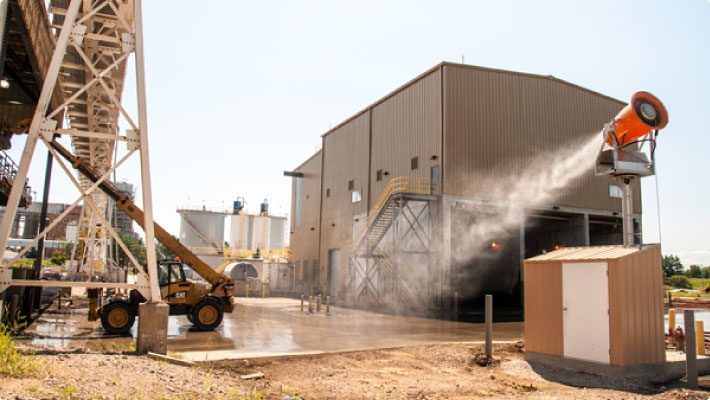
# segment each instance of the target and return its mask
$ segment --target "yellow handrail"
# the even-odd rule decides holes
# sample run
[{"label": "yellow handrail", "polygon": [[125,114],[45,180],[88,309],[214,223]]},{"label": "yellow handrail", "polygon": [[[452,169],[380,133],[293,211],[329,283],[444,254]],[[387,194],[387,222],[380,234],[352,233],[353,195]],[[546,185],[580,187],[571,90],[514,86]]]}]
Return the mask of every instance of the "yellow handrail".
[{"label": "yellow handrail", "polygon": [[[223,255],[225,259],[235,260],[238,259],[244,259],[253,258],[256,253],[256,250],[233,249],[225,246]],[[285,249],[271,250],[266,250],[268,251],[260,250],[259,253],[260,257],[264,259],[276,259],[281,258],[286,259],[290,259],[290,248],[283,248]]]},{"label": "yellow handrail", "polygon": [[436,182],[427,179],[403,177],[397,177],[390,180],[368,214],[365,226],[361,234],[359,235],[358,240],[354,241],[353,245],[356,246],[362,241],[368,230],[377,217],[384,206],[392,195],[405,193],[410,194],[423,194],[425,195],[436,194],[437,187]]}]

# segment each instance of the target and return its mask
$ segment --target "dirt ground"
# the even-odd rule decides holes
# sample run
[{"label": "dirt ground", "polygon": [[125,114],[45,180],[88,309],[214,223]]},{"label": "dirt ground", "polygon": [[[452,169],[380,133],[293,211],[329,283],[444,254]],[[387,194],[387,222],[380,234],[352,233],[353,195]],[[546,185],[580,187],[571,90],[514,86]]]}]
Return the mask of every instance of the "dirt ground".
[{"label": "dirt ground", "polygon": [[[522,359],[522,344],[498,346],[495,353],[497,360],[494,365],[480,366],[481,346],[458,344],[438,344],[414,347],[274,359],[240,360],[205,363],[194,366],[180,366],[130,354],[83,353],[79,350],[59,352],[35,348],[34,359],[40,367],[33,376],[19,379],[0,377],[0,398],[5,399],[327,399],[466,399],[479,398],[502,399],[674,399],[709,399],[709,392],[684,390],[678,385],[651,387],[623,381],[611,381],[586,374],[565,374],[558,371],[534,369]],[[262,372],[266,377],[258,380],[241,380],[240,375]],[[576,386],[557,383],[549,379],[571,382]],[[608,388],[589,388],[599,386]]]}]

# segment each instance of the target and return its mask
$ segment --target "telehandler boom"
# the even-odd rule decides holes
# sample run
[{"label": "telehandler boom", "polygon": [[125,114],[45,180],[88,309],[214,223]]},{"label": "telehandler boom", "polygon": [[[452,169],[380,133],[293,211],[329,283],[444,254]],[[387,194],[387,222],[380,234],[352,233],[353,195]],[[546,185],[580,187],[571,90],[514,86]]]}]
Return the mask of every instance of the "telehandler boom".
[{"label": "telehandler boom", "polygon": [[[233,308],[232,300],[235,280],[214,270],[183,245],[158,224],[154,223],[155,238],[176,255],[182,261],[161,261],[158,266],[158,276],[162,299],[170,306],[170,315],[185,315],[199,330],[213,330],[221,324],[224,312],[231,312]],[[110,297],[99,311],[103,328],[112,333],[122,334],[129,331],[134,323],[139,304],[146,301],[139,291],[133,290],[126,296],[118,294]],[[144,214],[127,195],[121,192],[109,181],[100,182],[99,188],[115,201],[116,207],[125,213],[134,221],[144,228]],[[97,182],[100,177],[85,161],[74,155],[55,140],[48,143],[78,171],[93,183]],[[185,263],[208,283],[187,280],[184,269]]]}]

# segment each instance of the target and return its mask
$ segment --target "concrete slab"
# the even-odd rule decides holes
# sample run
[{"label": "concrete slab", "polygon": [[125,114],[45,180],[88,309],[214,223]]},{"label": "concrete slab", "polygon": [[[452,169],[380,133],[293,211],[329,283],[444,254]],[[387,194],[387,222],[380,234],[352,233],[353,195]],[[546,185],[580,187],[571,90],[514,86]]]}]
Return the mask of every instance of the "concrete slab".
[{"label": "concrete slab", "polygon": [[[239,298],[233,314],[225,316],[223,326],[216,332],[194,332],[188,329],[189,323],[180,326],[181,334],[169,339],[170,352],[180,352],[184,359],[195,361],[268,357],[284,355],[301,355],[408,346],[442,342],[465,342],[482,341],[484,337],[484,324],[466,323],[389,315],[330,306],[330,315],[326,316],[324,312],[314,314],[300,313],[300,300],[281,298]],[[494,339],[498,341],[513,341],[522,339],[522,323],[500,323],[494,325]]]},{"label": "concrete slab", "polygon": [[[192,329],[192,324],[183,316],[169,318],[167,332],[167,351],[181,353],[183,360],[197,361],[306,355],[419,345],[431,343],[454,342],[481,343],[484,339],[484,324],[444,321],[412,317],[396,316],[330,306],[330,315],[326,317],[324,310],[318,314],[300,314],[300,300],[284,298],[239,298],[232,314],[225,315],[222,325],[215,331],[203,332]],[[75,311],[68,315],[45,315],[42,320],[27,331],[28,337],[21,339],[41,345],[61,348],[78,347],[101,351],[114,351],[128,348],[134,341],[130,336],[121,337],[106,335],[99,323],[86,321],[86,315]],[[493,328],[494,340],[500,342],[521,340],[523,335],[523,323],[496,323]],[[135,326],[132,335],[137,336]]]}]

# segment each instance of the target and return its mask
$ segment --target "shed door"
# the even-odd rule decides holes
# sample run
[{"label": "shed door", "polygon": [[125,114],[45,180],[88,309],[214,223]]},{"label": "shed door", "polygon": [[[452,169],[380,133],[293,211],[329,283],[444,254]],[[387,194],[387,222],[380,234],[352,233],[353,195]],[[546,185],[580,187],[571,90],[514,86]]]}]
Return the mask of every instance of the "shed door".
[{"label": "shed door", "polygon": [[562,263],[563,301],[564,357],[600,362],[608,364],[610,362],[609,345],[608,286],[607,263]]}]

